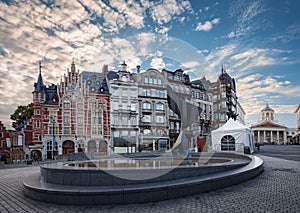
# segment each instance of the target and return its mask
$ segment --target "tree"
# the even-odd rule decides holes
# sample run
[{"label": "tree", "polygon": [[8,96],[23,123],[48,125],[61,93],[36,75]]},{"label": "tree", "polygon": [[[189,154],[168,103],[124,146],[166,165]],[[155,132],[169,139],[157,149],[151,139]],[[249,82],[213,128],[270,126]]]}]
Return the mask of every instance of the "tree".
[{"label": "tree", "polygon": [[13,123],[12,121],[12,126],[16,129],[25,121],[32,117],[33,115],[33,103],[31,103],[26,106],[18,106],[14,113],[10,115],[10,119],[14,121]]}]

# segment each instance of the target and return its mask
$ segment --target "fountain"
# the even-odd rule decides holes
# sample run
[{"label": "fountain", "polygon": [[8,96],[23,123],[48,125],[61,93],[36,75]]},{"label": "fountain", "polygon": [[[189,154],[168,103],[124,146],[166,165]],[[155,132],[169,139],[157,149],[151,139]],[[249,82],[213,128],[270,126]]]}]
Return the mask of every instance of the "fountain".
[{"label": "fountain", "polygon": [[[164,153],[138,153],[124,156],[120,155],[113,155],[90,160],[55,163],[41,166],[40,173],[35,174],[23,183],[25,195],[33,199],[46,202],[68,205],[102,205],[125,204],[153,202],[177,198],[214,190],[237,184],[250,179],[258,175],[263,169],[263,161],[259,158],[255,156],[232,153],[205,152],[201,153],[190,153],[188,147],[184,131],[181,131],[179,137],[171,150]],[[181,100],[168,88],[169,106],[175,110],[179,108],[184,110],[180,113],[182,121],[182,129],[187,128],[193,121],[190,119],[196,117],[198,109],[193,106]]]},{"label": "fountain", "polygon": [[193,153],[189,159],[184,160],[167,156],[158,156],[156,157],[144,155],[143,157],[134,155],[129,158],[114,156],[94,160],[75,162],[77,161],[55,163],[51,164],[42,165],[40,169],[40,173],[35,174],[24,182],[24,192],[26,196],[36,200],[59,204],[80,205],[101,205],[124,204],[152,202],[182,197],[208,191],[214,190],[243,182],[252,178],[259,174],[263,169],[263,161],[259,158],[255,156],[249,156],[232,153],[213,153],[212,157],[210,152],[205,154]]}]

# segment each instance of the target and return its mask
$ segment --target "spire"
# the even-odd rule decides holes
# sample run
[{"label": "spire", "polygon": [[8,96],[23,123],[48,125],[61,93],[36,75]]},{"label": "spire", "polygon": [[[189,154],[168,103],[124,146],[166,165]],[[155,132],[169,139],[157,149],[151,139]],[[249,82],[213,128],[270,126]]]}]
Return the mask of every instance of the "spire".
[{"label": "spire", "polygon": [[41,61],[39,61],[39,72],[41,75],[41,67],[42,69]]},{"label": "spire", "polygon": [[223,75],[225,72],[226,72],[224,63],[222,63],[222,68],[221,71]]},{"label": "spire", "polygon": [[71,68],[71,72],[74,73],[75,73],[75,69],[76,71],[75,66],[74,58],[72,59]]},{"label": "spire", "polygon": [[45,92],[45,86],[43,82],[41,71],[42,65],[41,66],[41,61],[39,61],[39,73],[37,82],[34,84],[34,92]]}]

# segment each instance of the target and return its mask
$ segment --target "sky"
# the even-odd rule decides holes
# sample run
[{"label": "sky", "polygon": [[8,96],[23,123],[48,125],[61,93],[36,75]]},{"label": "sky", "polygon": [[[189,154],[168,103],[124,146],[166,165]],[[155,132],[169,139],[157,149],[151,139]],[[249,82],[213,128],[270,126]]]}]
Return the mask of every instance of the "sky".
[{"label": "sky", "polygon": [[[27,1],[0,0],[0,119],[9,129],[11,125],[10,116],[19,105],[26,105],[32,102],[33,83],[37,80],[39,70],[38,63],[42,61],[42,73],[45,84],[57,84],[70,66],[73,59],[78,70],[100,72],[104,64],[109,65],[109,70],[118,70],[121,63],[125,60],[129,69],[134,72],[137,65],[141,65],[142,71],[151,68],[173,70],[182,69],[193,78],[200,78],[204,76],[214,82],[220,74],[223,62],[227,73],[236,79],[238,99],[246,113],[246,123],[255,122],[253,119],[267,103],[278,113],[293,114],[300,102],[300,15],[299,17],[300,1],[296,0],[279,1],[269,0],[221,0],[217,1],[207,0],[163,0],[159,1],[145,0],[136,1],[132,0],[35,0]],[[295,116],[291,119],[282,119],[289,124],[295,124]]]}]

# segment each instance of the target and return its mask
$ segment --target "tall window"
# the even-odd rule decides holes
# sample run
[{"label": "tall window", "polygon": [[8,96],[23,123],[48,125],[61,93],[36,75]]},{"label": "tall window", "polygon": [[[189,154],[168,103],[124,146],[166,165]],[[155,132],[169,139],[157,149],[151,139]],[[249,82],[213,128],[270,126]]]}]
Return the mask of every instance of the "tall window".
[{"label": "tall window", "polygon": [[162,103],[156,103],[156,110],[162,110],[160,111],[164,110],[164,104]]},{"label": "tall window", "polygon": [[174,129],[174,122],[170,122],[170,129]]},{"label": "tall window", "polygon": [[130,108],[131,111],[136,111],[136,104],[135,103],[131,103]]},{"label": "tall window", "polygon": [[162,90],[156,90],[156,97],[163,98],[164,98],[164,91]]},{"label": "tall window", "polygon": [[153,78],[149,78],[149,84],[153,84]]},{"label": "tall window", "polygon": [[36,123],[36,128],[40,128],[40,120],[37,120]]},{"label": "tall window", "polygon": [[115,101],[113,102],[112,103],[112,110],[118,110],[119,108],[119,103]]},{"label": "tall window", "polygon": [[184,89],[181,85],[180,88],[180,93],[184,93]]},{"label": "tall window", "polygon": [[114,96],[118,96],[118,88],[117,87],[113,87],[112,90],[113,97]]},{"label": "tall window", "polygon": [[77,124],[82,125],[83,123],[83,112],[81,112],[77,114]]},{"label": "tall window", "polygon": [[197,92],[196,94],[196,98],[199,99],[200,99],[200,92]]},{"label": "tall window", "polygon": [[191,91],[191,95],[193,99],[195,96],[195,92],[193,91]]},{"label": "tall window", "polygon": [[143,89],[143,96],[151,96],[151,89]]},{"label": "tall window", "polygon": [[77,103],[77,108],[78,110],[82,110],[83,108],[83,104],[84,103],[81,102]]},{"label": "tall window", "polygon": [[128,96],[127,89],[123,89],[122,92],[122,96],[127,97]]},{"label": "tall window", "polygon": [[148,78],[146,76],[144,79],[144,83],[147,84],[149,83]]},{"label": "tall window", "polygon": [[164,123],[164,116],[160,115],[159,115],[157,116],[156,117],[156,122],[159,123]]},{"label": "tall window", "polygon": [[136,90],[131,90],[130,93],[131,98],[132,97],[136,97]]},{"label": "tall window", "polygon": [[128,118],[124,116],[122,116],[122,125],[128,125]]},{"label": "tall window", "polygon": [[145,129],[144,131],[143,129],[143,134],[146,135],[151,135],[151,130],[147,129]]},{"label": "tall window", "polygon": [[69,109],[70,107],[70,101],[68,99],[64,99],[63,105],[65,109]]},{"label": "tall window", "polygon": [[145,109],[150,110],[151,109],[151,105],[150,102],[143,102],[142,108]]},{"label": "tall window", "polygon": [[131,116],[130,119],[130,124],[132,125],[136,125],[137,124],[136,119],[136,117],[135,116]]},{"label": "tall window", "polygon": [[70,124],[70,112],[65,112],[64,115],[63,120],[64,124]]}]

